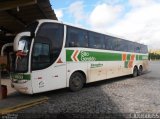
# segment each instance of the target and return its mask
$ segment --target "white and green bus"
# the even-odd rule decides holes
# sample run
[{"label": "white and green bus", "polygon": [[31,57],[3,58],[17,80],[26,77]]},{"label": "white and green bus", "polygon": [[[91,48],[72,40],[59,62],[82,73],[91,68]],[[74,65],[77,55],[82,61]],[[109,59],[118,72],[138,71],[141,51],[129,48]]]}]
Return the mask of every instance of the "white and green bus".
[{"label": "white and green bus", "polygon": [[16,55],[14,72],[12,74],[12,86],[17,90],[22,93],[31,94],[43,92],[62,88],[69,87],[73,91],[78,91],[87,83],[98,81],[131,74],[135,77],[142,74],[143,71],[147,71],[148,67],[148,51],[147,46],[139,43],[133,42],[117,37],[88,30],[70,25],[64,24],[60,22],[52,20],[37,20],[37,21],[28,26],[25,31],[20,33],[15,37],[14,44],[14,50]]}]

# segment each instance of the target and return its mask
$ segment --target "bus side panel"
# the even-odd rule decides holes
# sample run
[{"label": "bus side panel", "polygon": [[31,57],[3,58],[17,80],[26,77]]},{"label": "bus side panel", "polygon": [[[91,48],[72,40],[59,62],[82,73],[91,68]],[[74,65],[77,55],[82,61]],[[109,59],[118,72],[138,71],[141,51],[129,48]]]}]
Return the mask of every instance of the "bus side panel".
[{"label": "bus side panel", "polygon": [[86,82],[88,82],[88,72],[89,74],[87,66],[88,63],[86,62],[67,62],[67,87],[69,87],[69,81],[72,74],[77,71],[83,71],[81,72],[85,73],[86,77]]},{"label": "bus side panel", "polygon": [[107,61],[107,66],[106,64],[107,68],[106,71],[107,75],[107,79],[108,79],[121,76],[127,75],[132,73],[132,69],[130,68],[125,68],[124,63],[124,61]]},{"label": "bus side panel", "polygon": [[132,73],[132,68],[125,68],[124,63],[124,61],[100,61],[98,62],[94,62],[88,63],[89,77],[89,82],[92,82],[100,80],[108,79],[116,77],[121,76],[127,75]]},{"label": "bus side panel", "polygon": [[106,67],[107,63],[104,61],[93,61],[89,63],[88,64],[89,78],[89,82],[92,82],[105,79],[107,78],[107,71],[106,73],[107,65]]},{"label": "bus side panel", "polygon": [[118,69],[119,65],[120,65],[118,61],[108,61],[107,66],[107,71],[106,69],[107,75],[107,79],[119,76],[121,74],[122,70],[120,68],[118,72]]}]

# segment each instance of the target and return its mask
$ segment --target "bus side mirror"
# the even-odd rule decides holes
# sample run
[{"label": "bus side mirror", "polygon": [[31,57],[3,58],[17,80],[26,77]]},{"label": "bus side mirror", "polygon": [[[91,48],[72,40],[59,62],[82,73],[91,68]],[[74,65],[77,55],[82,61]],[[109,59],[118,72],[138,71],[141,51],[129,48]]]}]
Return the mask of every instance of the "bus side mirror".
[{"label": "bus side mirror", "polygon": [[19,41],[18,50],[23,51],[25,46],[26,42],[25,40],[21,40]]},{"label": "bus side mirror", "polygon": [[22,38],[26,36],[31,37],[31,32],[24,32],[17,34],[14,40],[13,47],[13,48],[15,52],[21,50],[23,50],[25,45],[25,41],[20,39],[22,39]]}]

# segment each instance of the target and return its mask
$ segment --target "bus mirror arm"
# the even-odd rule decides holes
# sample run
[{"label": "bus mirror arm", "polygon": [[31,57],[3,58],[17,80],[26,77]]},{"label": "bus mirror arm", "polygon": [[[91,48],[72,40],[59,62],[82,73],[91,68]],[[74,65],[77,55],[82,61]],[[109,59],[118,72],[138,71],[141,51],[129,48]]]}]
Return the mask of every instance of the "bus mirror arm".
[{"label": "bus mirror arm", "polygon": [[35,37],[35,33],[33,32],[30,33],[32,38]]}]

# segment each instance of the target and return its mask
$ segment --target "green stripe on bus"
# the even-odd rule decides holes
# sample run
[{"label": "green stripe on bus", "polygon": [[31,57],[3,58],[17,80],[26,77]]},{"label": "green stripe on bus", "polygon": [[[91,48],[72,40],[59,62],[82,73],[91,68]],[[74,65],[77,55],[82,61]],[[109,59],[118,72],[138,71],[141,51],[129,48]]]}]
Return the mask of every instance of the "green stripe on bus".
[{"label": "green stripe on bus", "polygon": [[31,75],[30,74],[26,74],[16,73],[12,73],[11,76],[13,79],[24,80],[31,80]]},{"label": "green stripe on bus", "polygon": [[75,50],[66,50],[66,61],[72,61],[71,57],[74,51]]},{"label": "green stripe on bus", "polygon": [[148,60],[148,55],[142,55],[142,60]]},{"label": "green stripe on bus", "polygon": [[131,55],[131,54],[127,54],[127,59],[129,62]]},{"label": "green stripe on bus", "polygon": [[[103,52],[87,51],[79,51],[79,54],[75,55],[76,58],[80,61],[122,61],[122,53],[117,53]],[[73,52],[75,54],[74,50],[66,50],[66,61],[74,61],[74,59],[72,59]],[[136,55],[136,60],[141,60],[148,59],[148,57],[147,59],[148,55]],[[132,54],[127,54],[127,59],[125,60],[130,61],[131,55]]]},{"label": "green stripe on bus", "polygon": [[[122,59],[122,54],[118,53],[114,53],[100,52],[86,51],[80,51],[78,55],[77,54],[77,59],[80,61],[121,61]],[[66,61],[73,61],[72,59],[72,55],[74,52],[74,50],[66,50]]]},{"label": "green stripe on bus", "polygon": [[31,75],[29,74],[24,74],[23,77],[23,79],[28,80],[32,79],[31,78]]},{"label": "green stripe on bus", "polygon": [[136,56],[136,60],[139,60],[139,56],[137,54]]},{"label": "green stripe on bus", "polygon": [[136,60],[148,60],[148,55],[136,55]]},{"label": "green stripe on bus", "polygon": [[142,60],[142,55],[139,55],[139,60]]},{"label": "green stripe on bus", "polygon": [[92,59],[96,61],[121,61],[122,59],[122,54],[117,53],[113,53],[101,52],[97,52],[87,51],[88,55],[89,56],[85,56],[81,55],[81,57],[80,61],[85,61],[86,58],[87,60],[87,58],[92,60]]}]

